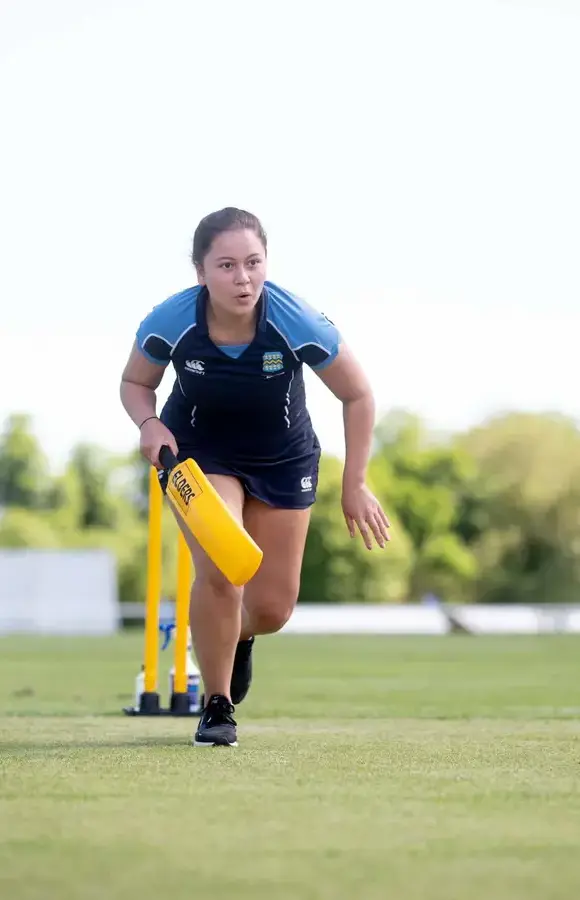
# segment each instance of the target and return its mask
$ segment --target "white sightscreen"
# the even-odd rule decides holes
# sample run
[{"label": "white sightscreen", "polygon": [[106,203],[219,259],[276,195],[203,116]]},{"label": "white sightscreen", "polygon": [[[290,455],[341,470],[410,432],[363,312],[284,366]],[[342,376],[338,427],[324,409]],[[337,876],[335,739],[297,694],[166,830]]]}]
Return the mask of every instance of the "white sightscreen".
[{"label": "white sightscreen", "polygon": [[118,630],[120,613],[117,591],[117,576],[114,556],[103,550],[62,551],[17,549],[13,550],[0,550],[0,633],[81,634],[92,635],[113,633]]}]

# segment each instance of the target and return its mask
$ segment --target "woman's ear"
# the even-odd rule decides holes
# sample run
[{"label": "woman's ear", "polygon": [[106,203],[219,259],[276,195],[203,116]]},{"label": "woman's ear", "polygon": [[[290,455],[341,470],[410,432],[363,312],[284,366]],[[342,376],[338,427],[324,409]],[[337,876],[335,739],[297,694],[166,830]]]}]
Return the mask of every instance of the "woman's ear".
[{"label": "woman's ear", "polygon": [[201,286],[205,286],[206,284],[204,272],[203,267],[199,265],[195,265],[197,276],[198,282]]}]

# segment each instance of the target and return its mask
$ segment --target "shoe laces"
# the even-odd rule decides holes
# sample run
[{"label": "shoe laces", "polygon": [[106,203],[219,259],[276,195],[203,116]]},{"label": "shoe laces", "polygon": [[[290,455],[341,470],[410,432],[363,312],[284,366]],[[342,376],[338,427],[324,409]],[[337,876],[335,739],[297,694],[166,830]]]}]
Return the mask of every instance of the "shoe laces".
[{"label": "shoe laces", "polygon": [[206,728],[225,724],[235,726],[237,724],[233,717],[234,707],[227,698],[221,695],[213,695],[208,702],[205,709],[204,714]]}]

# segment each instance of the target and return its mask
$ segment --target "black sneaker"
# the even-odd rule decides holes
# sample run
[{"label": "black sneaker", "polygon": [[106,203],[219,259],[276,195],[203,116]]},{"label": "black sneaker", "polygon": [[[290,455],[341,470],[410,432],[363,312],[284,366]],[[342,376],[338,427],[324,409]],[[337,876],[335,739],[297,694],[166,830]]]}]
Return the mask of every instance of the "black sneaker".
[{"label": "black sneaker", "polygon": [[204,708],[194,739],[194,746],[237,746],[236,722],[233,717],[234,707],[227,698],[222,695],[212,695]]},{"label": "black sneaker", "polygon": [[242,640],[238,642],[235,654],[230,690],[233,705],[238,705],[246,696],[249,690],[252,679],[252,653],[254,641],[253,636],[247,640]]}]

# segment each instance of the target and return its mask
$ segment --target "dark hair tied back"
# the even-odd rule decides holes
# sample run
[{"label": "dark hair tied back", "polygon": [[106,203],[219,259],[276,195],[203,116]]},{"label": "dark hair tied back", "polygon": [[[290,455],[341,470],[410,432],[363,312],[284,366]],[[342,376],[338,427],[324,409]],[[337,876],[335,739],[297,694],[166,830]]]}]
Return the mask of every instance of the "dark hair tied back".
[{"label": "dark hair tied back", "polygon": [[220,234],[228,231],[242,229],[252,230],[262,242],[265,252],[267,248],[267,239],[266,234],[258,218],[250,212],[232,207],[227,207],[221,210],[209,214],[200,221],[196,229],[193,240],[192,261],[195,266],[202,266],[205,256],[209,251],[215,238]]}]

